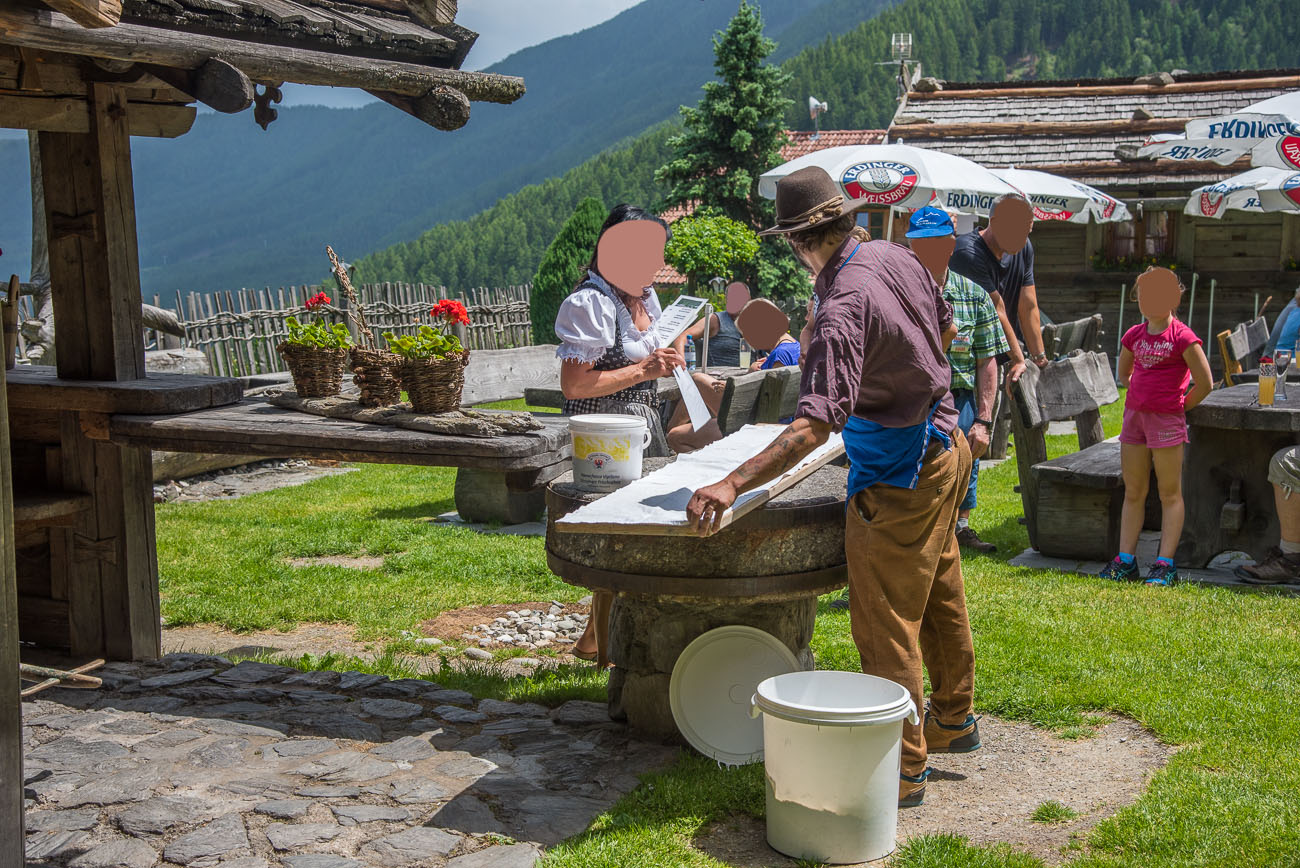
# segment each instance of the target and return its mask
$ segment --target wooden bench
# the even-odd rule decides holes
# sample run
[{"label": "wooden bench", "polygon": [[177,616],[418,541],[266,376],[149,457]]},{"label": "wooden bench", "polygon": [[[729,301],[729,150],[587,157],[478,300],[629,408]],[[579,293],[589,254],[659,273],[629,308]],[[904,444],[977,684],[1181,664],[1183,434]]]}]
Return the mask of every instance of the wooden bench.
[{"label": "wooden bench", "polygon": [[777,423],[780,419],[793,416],[798,403],[800,372],[799,366],[785,366],[765,371],[752,372],[729,378],[719,407],[718,424],[724,436],[735,432],[747,424],[762,423]]},{"label": "wooden bench", "polygon": [[1251,370],[1258,369],[1259,355],[1267,343],[1269,336],[1269,330],[1265,319],[1261,316],[1252,321],[1240,323],[1233,329],[1219,332],[1216,337],[1224,367],[1224,385],[1230,387],[1235,385],[1234,377]]}]

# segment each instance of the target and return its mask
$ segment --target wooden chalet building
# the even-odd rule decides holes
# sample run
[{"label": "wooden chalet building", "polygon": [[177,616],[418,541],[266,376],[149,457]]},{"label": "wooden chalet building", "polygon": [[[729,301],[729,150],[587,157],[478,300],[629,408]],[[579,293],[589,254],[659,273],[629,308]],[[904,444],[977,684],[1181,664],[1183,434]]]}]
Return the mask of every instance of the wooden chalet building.
[{"label": "wooden chalet building", "polygon": [[[1059,322],[1102,312],[1113,347],[1122,284],[1131,287],[1144,259],[1174,265],[1189,288],[1192,273],[1199,275],[1194,310],[1186,297],[1181,314],[1203,338],[1208,338],[1211,278],[1215,281],[1213,329],[1218,332],[1252,316],[1257,303],[1272,295],[1269,312],[1276,313],[1300,284],[1300,215],[1227,213],[1221,220],[1188,217],[1181,213],[1191,190],[1249,169],[1248,158],[1233,165],[1136,159],[1135,150],[1153,133],[1181,132],[1188,119],[1231,113],[1252,103],[1300,88],[1300,70],[1163,75],[1132,79],[978,83],[936,83],[931,79],[917,79],[901,102],[888,131],[888,140],[945,151],[993,167],[1037,168],[1095,186],[1126,202],[1134,219],[1126,223],[1079,225],[1037,222],[1031,237],[1035,247],[1038,295],[1043,311]],[[1134,304],[1125,306],[1124,326],[1137,322]]]},{"label": "wooden chalet building", "polygon": [[270,124],[283,82],[360,88],[440,129],[453,130],[468,122],[472,100],[511,103],[525,92],[519,77],[458,71],[477,34],[455,24],[456,0],[21,0],[0,1],[0,126],[37,132],[56,330],[57,368],[21,367],[0,378],[0,866],[23,865],[18,638],[68,650],[76,658],[144,659],[161,652],[150,448],[123,443],[109,434],[114,413],[182,413],[240,400],[239,382],[217,378],[149,375],[145,371],[131,157],[131,136],[177,137],[191,128],[199,102],[226,113],[255,107],[248,123]]}]

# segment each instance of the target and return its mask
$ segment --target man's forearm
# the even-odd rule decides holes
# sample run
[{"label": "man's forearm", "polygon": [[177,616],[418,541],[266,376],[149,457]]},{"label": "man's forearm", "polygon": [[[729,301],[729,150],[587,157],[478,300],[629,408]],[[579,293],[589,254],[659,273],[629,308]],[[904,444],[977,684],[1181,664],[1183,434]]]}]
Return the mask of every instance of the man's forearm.
[{"label": "man's forearm", "polygon": [[828,440],[830,432],[830,424],[805,417],[797,417],[770,445],[756,456],[747,461],[729,475],[726,480],[740,494],[758,487],[778,477],[795,466],[805,457]]},{"label": "man's forearm", "polygon": [[997,360],[995,356],[984,359],[978,359],[976,363],[976,417],[982,419],[991,421],[996,390],[997,378]]},{"label": "man's forearm", "polygon": [[1030,285],[1024,287],[1018,302],[1018,313],[1025,343],[1031,356],[1039,356],[1045,352],[1042,335],[1040,314],[1036,296],[1036,286]]},{"label": "man's forearm", "polygon": [[1000,293],[991,293],[990,296],[993,301],[1004,333],[1008,339],[1010,359],[1013,365],[1024,363],[1025,358],[1011,325]]}]

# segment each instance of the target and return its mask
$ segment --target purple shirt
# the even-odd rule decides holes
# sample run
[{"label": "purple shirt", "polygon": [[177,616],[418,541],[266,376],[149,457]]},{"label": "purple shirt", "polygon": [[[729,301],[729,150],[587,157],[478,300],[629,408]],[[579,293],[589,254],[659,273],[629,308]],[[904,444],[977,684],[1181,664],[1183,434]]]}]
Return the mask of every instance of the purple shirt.
[{"label": "purple shirt", "polygon": [[858,241],[851,237],[842,244],[818,276],[814,289],[819,305],[809,349],[803,363],[797,415],[825,421],[836,431],[842,430],[851,414],[894,429],[923,423],[935,402],[941,402],[934,416],[935,426],[950,435],[959,417],[949,393],[950,371],[941,336],[952,322],[953,312],[929,273],[909,249],[887,241],[864,242],[854,255]]}]

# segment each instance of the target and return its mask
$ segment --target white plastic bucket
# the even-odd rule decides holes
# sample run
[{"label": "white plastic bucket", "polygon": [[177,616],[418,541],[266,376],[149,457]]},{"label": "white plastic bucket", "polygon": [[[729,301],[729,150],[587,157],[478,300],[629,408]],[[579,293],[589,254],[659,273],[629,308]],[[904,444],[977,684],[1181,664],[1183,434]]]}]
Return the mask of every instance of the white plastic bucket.
[{"label": "white plastic bucket", "polygon": [[752,700],[752,715],[762,713],[766,772],[766,822],[768,843],[776,850],[798,859],[837,864],[857,863],[883,858],[895,849],[902,727],[904,718],[917,723],[917,711],[908,691],[893,681],[861,673],[830,671],[784,673],[761,682]]},{"label": "white plastic bucket", "polygon": [[652,438],[645,420],[637,416],[617,414],[584,414],[570,417],[569,424],[573,445],[573,478],[577,487],[584,491],[606,493],[613,491],[641,477],[643,453]]}]

